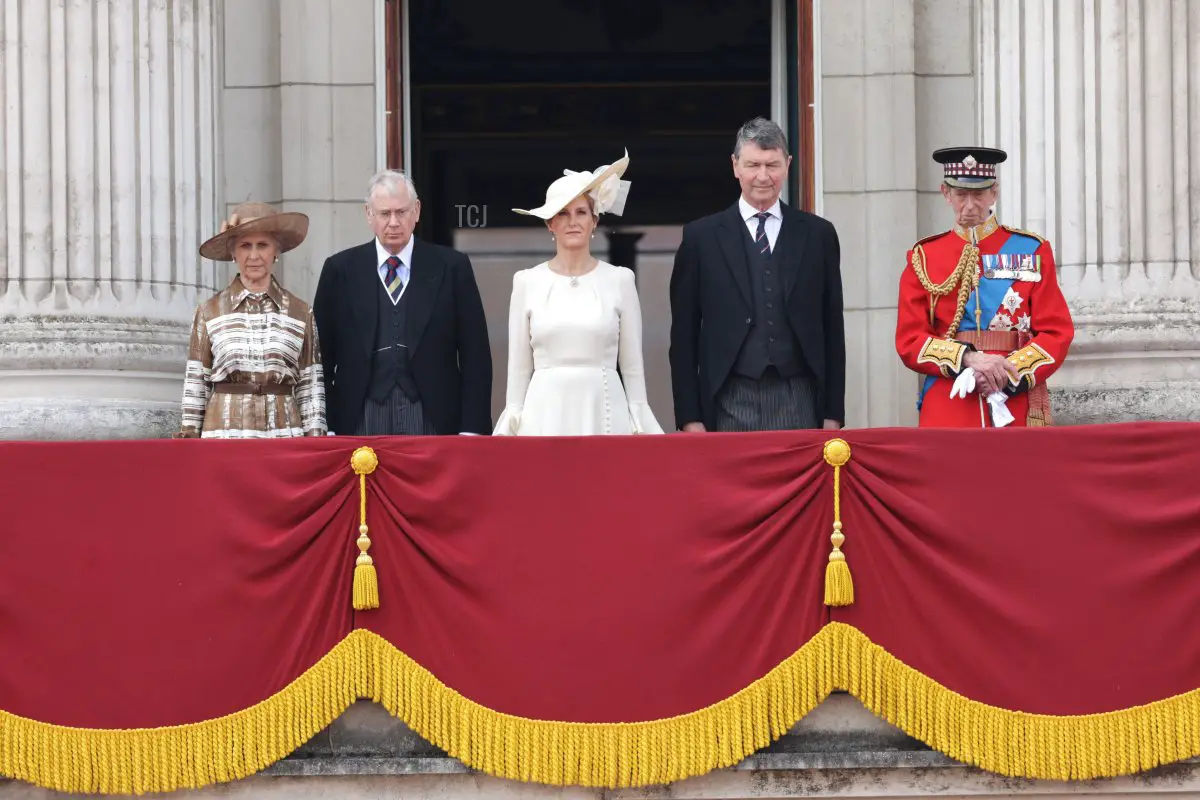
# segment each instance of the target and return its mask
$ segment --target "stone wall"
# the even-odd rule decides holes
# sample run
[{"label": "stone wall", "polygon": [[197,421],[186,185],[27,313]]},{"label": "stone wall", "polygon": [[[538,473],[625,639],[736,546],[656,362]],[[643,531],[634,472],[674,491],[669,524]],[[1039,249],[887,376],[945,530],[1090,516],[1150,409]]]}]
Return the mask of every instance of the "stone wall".
[{"label": "stone wall", "polygon": [[215,76],[217,3],[212,0],[127,0],[123,2],[8,0],[0,17],[0,115],[0,150],[5,154],[0,194],[0,438],[118,438],[161,434],[178,425],[181,380],[187,337],[195,305],[214,286],[214,267],[196,255],[218,212],[220,113]]},{"label": "stone wall", "polygon": [[223,199],[225,210],[247,200],[266,201],[310,216],[310,230],[306,242],[281,260],[280,280],[301,298],[311,301],[324,259],[338,250],[370,240],[371,233],[362,210],[367,181],[382,163],[381,144],[386,138],[377,78],[377,39],[382,23],[382,3],[375,0],[224,0],[223,100],[225,105]]},{"label": "stone wall", "polygon": [[[229,280],[230,268],[199,259],[195,251],[234,204],[252,198],[310,214],[309,240],[282,259],[279,275],[289,289],[310,300],[325,256],[370,237],[361,208],[365,181],[383,161],[382,4],[376,0],[9,0],[0,16],[3,171],[0,189],[0,438],[114,438],[163,435],[175,426],[187,333],[195,303]],[[999,210],[1002,221],[1039,232],[1052,241],[1079,332],[1068,363],[1052,383],[1060,423],[1200,417],[1200,171],[1189,165],[1200,144],[1200,13],[1191,0],[817,0],[820,210],[838,226],[843,249],[849,363],[848,424],[853,427],[914,424],[917,379],[902,368],[892,348],[896,288],[905,250],[914,240],[949,226],[931,150],[974,140],[1008,149]],[[643,286],[648,369],[666,371],[668,248],[677,234],[665,229],[644,238]],[[504,341],[508,285],[502,272],[482,277],[494,337]],[[670,427],[669,385],[652,379],[654,408]],[[502,392],[506,356],[497,348],[496,378]]]},{"label": "stone wall", "polygon": [[984,144],[1004,147],[1011,156],[1002,169],[1000,219],[1050,238],[1078,332],[1067,363],[1051,382],[1057,421],[1066,424],[1143,420],[1200,420],[1200,170],[1190,165],[1200,146],[1200,5],[1191,0],[976,0],[978,18],[980,123]]},{"label": "stone wall", "polygon": [[896,319],[896,292],[905,249],[917,236],[917,147],[915,10],[913,0],[840,0],[819,3],[820,140],[817,148],[821,164],[822,213],[837,226],[841,247],[847,347],[846,423],[850,428],[915,424],[915,381],[898,361],[893,344]]},{"label": "stone wall", "polygon": [[0,16],[3,172],[0,176],[0,204],[5,213],[0,232],[0,438],[73,439],[163,436],[177,428],[188,333],[195,306],[232,277],[231,266],[199,259],[197,249],[236,203],[256,199],[309,214],[312,228],[304,245],[282,258],[278,274],[289,289],[310,300],[325,256],[370,237],[361,208],[365,185],[382,158],[383,124],[376,56],[383,8],[374,0],[19,0],[9,0]]}]

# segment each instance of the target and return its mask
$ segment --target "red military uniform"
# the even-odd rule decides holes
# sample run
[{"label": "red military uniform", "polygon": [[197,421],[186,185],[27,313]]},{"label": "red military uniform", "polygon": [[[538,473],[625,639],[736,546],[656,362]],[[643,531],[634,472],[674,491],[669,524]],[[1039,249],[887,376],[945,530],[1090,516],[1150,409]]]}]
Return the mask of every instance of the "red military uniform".
[{"label": "red military uniform", "polygon": [[1002,226],[992,217],[974,229],[978,253],[970,243],[972,231],[960,227],[918,242],[910,251],[900,282],[896,348],[905,366],[928,377],[920,385],[920,425],[924,427],[993,427],[989,405],[978,392],[954,399],[949,395],[955,379],[964,368],[963,358],[970,349],[1003,355],[1016,367],[1019,377],[1006,388],[1007,407],[1015,418],[1013,425],[1045,425],[1051,422],[1046,381],[1063,363],[1075,333],[1069,309],[1059,286],[1050,243],[1034,234]]}]

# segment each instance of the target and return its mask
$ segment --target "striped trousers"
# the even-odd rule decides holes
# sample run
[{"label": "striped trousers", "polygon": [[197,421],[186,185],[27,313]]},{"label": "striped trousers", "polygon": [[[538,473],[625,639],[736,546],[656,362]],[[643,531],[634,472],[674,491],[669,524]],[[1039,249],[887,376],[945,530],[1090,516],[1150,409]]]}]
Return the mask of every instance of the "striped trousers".
[{"label": "striped trousers", "polygon": [[425,419],[421,402],[411,400],[399,386],[395,386],[381,404],[368,397],[364,402],[361,419],[355,435],[360,436],[387,435],[436,435],[437,431],[433,429]]},{"label": "striped trousers", "polygon": [[784,379],[774,368],[768,368],[759,380],[735,374],[730,376],[715,397],[717,431],[732,432],[814,429],[821,427],[817,407],[817,383],[815,377],[807,374]]}]

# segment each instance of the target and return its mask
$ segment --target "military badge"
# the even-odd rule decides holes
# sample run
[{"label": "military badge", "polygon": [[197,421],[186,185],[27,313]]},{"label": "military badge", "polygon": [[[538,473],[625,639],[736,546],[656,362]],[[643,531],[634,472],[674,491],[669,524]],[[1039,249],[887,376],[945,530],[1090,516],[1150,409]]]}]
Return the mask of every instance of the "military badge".
[{"label": "military badge", "polygon": [[981,256],[981,264],[984,278],[1008,280],[1030,282],[1041,282],[1041,263],[1040,256],[1033,254],[1013,254],[987,254]]}]

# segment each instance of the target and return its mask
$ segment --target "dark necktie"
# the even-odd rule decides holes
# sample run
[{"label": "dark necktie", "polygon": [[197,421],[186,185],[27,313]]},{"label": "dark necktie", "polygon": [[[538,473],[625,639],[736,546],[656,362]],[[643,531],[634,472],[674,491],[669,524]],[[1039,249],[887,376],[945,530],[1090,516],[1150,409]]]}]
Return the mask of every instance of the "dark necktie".
[{"label": "dark necktie", "polygon": [[759,212],[754,215],[758,220],[758,225],[755,237],[755,242],[760,254],[765,258],[769,258],[770,254],[770,243],[766,231],[766,221],[771,216],[769,212]]},{"label": "dark necktie", "polygon": [[398,257],[392,256],[385,261],[386,268],[385,281],[387,290],[392,300],[393,304],[397,303],[404,287],[404,283],[400,276],[399,271],[401,263]]}]

